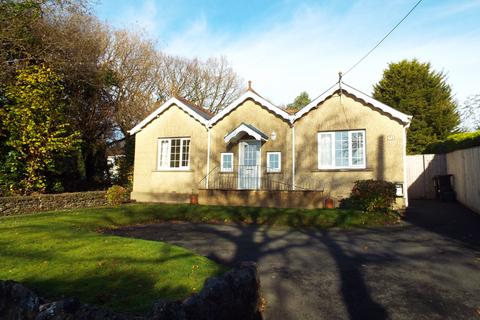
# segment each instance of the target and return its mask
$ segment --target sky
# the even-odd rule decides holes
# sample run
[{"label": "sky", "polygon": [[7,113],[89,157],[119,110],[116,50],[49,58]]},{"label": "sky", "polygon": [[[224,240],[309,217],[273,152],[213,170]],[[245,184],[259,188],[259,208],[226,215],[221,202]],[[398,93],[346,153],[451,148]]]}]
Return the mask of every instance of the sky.
[{"label": "sky", "polygon": [[[417,0],[350,1],[346,0],[306,1],[282,0],[277,1],[257,0],[253,1],[173,0],[102,0],[93,8],[100,19],[120,28],[138,29],[156,42],[158,48],[170,54],[207,59],[211,57],[225,56],[230,62],[235,71],[246,81],[251,80],[254,89],[277,105],[289,104],[302,91],[307,91],[311,98],[315,98],[337,81],[339,71],[345,71],[364,55],[413,7]],[[390,62],[416,58],[424,62],[430,62],[434,69],[445,73],[456,99],[461,103],[470,95],[480,92],[480,0],[424,0],[413,13],[365,60],[344,77],[343,81],[370,95],[374,84],[381,79],[383,71]]]}]

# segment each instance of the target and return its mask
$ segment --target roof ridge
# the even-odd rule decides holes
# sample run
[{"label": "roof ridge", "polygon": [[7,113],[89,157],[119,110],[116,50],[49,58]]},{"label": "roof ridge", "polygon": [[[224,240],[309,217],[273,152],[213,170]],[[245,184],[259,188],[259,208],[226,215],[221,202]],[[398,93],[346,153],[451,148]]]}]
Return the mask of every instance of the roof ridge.
[{"label": "roof ridge", "polygon": [[202,107],[187,99],[176,94],[173,94],[173,97],[179,100],[192,108],[205,113],[209,115],[209,116],[213,116],[214,114],[207,108]]},{"label": "roof ridge", "polygon": [[404,113],[392,107],[387,105],[376,99],[349,85],[342,81],[340,81],[333,85],[326,91],[313,100],[307,105],[302,108],[295,113],[294,118],[294,122],[301,118],[308,113],[313,109],[316,108],[330,97],[338,93],[343,91],[363,101],[363,103],[368,104],[375,108],[380,110],[388,114],[392,117],[407,125],[410,123],[412,116]]}]

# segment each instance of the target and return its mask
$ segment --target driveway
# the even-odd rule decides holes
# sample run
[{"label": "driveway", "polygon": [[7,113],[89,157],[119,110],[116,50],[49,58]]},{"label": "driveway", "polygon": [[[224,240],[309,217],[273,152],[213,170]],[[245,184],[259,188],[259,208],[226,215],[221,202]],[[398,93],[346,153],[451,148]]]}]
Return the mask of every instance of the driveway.
[{"label": "driveway", "polygon": [[241,261],[248,260],[257,261],[264,296],[267,301],[265,319],[480,319],[480,215],[475,214],[456,204],[438,203],[431,201],[414,201],[401,226],[374,229],[321,231],[309,229],[295,229],[237,225],[215,225],[180,223],[169,223],[130,227],[114,231],[119,235],[164,241],[191,249],[212,259],[232,266]]}]

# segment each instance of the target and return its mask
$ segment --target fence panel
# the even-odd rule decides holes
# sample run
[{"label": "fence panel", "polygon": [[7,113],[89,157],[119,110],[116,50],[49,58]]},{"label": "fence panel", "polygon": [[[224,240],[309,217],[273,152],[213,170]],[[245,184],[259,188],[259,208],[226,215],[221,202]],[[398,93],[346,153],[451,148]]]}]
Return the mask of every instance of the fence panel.
[{"label": "fence panel", "polygon": [[454,186],[457,196],[457,200],[467,207],[480,214],[480,147],[472,148],[454,151],[447,154],[447,163],[448,173],[454,175]]},{"label": "fence panel", "polygon": [[446,174],[447,172],[446,156],[443,154],[427,154],[423,155],[413,155],[407,156],[407,186],[408,194],[410,199],[435,199],[435,192],[433,182],[433,177],[436,175]]}]

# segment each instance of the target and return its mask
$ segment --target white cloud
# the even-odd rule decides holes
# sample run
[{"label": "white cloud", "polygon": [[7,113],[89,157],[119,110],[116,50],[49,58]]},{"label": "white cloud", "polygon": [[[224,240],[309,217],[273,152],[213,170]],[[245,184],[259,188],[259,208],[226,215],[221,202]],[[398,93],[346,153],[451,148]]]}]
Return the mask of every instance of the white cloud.
[{"label": "white cloud", "polygon": [[[370,49],[401,16],[404,9],[404,4],[393,2],[385,5],[381,11],[373,12],[371,8],[359,4],[339,15],[333,15],[319,7],[301,7],[291,15],[291,19],[268,25],[258,24],[248,33],[235,35],[212,29],[204,15],[192,22],[190,27],[174,36],[163,49],[167,52],[191,57],[196,56],[205,58],[213,56],[224,55],[231,61],[236,71],[247,80],[252,80],[254,88],[273,102],[279,104],[290,103],[299,92],[305,90],[314,98],[336,81],[338,71],[344,71]],[[381,78],[382,72],[389,62],[414,58],[424,61],[430,61],[436,70],[445,70],[458,98],[461,102],[469,94],[480,91],[475,80],[480,72],[480,65],[478,57],[480,50],[480,30],[472,30],[469,34],[445,36],[427,28],[418,15],[408,20],[370,56],[345,78],[346,82],[367,93],[371,93],[373,84]],[[403,11],[397,12],[400,5]]]}]

